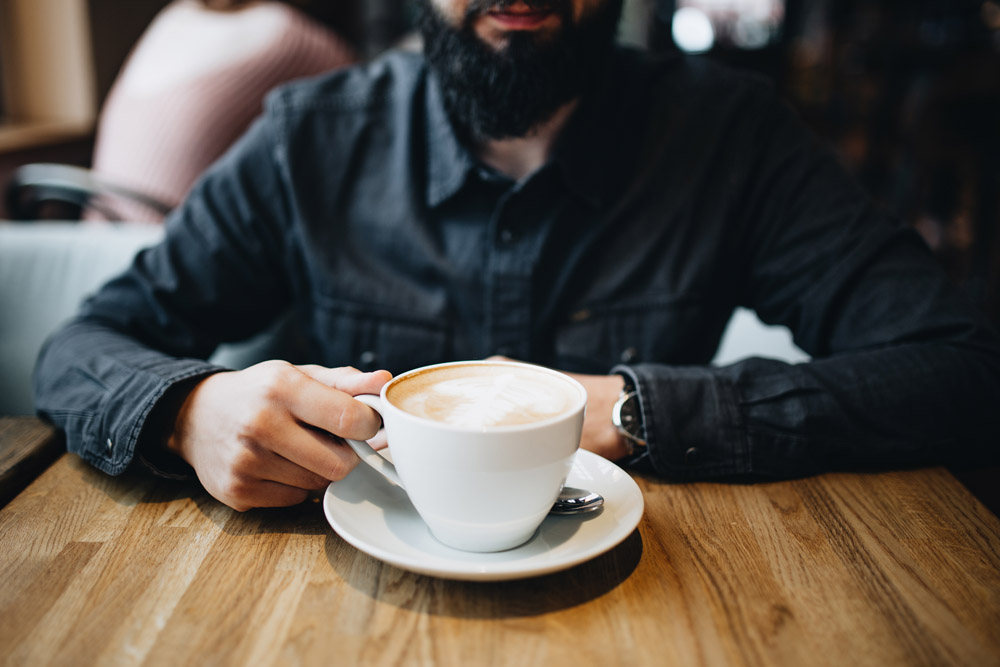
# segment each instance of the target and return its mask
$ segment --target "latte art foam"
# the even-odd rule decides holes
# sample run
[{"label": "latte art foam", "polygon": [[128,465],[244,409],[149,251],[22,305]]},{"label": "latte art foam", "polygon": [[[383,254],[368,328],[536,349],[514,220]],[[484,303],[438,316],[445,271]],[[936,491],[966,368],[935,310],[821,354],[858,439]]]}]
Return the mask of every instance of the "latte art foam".
[{"label": "latte art foam", "polygon": [[579,395],[573,385],[547,373],[500,366],[474,365],[426,371],[390,387],[387,396],[390,402],[410,414],[464,428],[476,429],[527,424],[551,419],[569,411],[579,402]]}]

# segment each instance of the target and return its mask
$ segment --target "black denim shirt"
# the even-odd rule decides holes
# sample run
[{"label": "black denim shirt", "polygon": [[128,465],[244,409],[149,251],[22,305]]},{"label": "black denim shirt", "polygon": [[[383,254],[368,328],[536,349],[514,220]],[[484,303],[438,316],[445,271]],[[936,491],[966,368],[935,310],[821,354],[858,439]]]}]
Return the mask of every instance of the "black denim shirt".
[{"label": "black denim shirt", "polygon": [[[761,81],[692,59],[655,59],[626,50],[618,52],[601,94],[581,102],[545,167],[518,183],[485,168],[456,137],[442,108],[440,92],[420,56],[394,54],[362,67],[291,85],[273,94],[261,119],[203,179],[168,221],[165,242],[139,255],[133,266],[86,303],[79,316],[48,341],[37,368],[38,411],[66,430],[68,447],[109,474],[124,471],[152,430],[144,427],[156,403],[176,383],[219,370],[205,361],[220,342],[246,339],[292,308],[306,339],[305,361],[400,371],[435,362],[502,354],[568,371],[627,374],[639,390],[649,445],[643,464],[672,479],[799,475],[827,469],[907,466],[932,462],[995,459],[999,434],[1000,354],[997,337],[950,286],[919,238],[881,213]],[[814,361],[795,365],[757,358],[720,368],[708,366],[734,306],[752,307],[765,322],[787,325]]]}]

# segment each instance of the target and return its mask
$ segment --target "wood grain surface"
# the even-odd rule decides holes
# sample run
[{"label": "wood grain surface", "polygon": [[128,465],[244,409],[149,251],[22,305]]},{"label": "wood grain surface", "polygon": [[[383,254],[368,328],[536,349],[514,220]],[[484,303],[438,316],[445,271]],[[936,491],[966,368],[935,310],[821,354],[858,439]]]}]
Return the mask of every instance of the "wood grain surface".
[{"label": "wood grain surface", "polygon": [[1,417],[0,422],[0,507],[6,504],[31,482],[49,465],[56,460],[64,448],[61,437],[57,435],[54,428],[33,417]]},{"label": "wood grain surface", "polygon": [[528,580],[497,583],[453,582],[405,572],[355,550],[329,528],[316,501],[292,508],[235,513],[206,496],[198,486],[134,476],[108,477],[66,454],[0,511],[0,660],[9,665],[527,665],[1000,665],[1000,522],[946,471],[935,469],[878,474],[834,474],[794,481],[756,485],[670,484],[638,477],[646,502],[646,515],[630,538],[604,556],[566,571]]}]

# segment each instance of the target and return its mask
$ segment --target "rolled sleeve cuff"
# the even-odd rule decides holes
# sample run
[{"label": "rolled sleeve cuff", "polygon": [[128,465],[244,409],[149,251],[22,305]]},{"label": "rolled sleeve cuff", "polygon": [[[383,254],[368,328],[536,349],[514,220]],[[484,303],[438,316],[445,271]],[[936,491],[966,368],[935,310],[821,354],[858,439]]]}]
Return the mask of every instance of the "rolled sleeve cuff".
[{"label": "rolled sleeve cuff", "polygon": [[[160,399],[173,387],[179,383],[201,376],[206,376],[224,369],[207,362],[196,360],[173,360],[141,370],[133,370],[105,400],[105,406],[100,412],[101,417],[94,421],[94,427],[81,454],[86,460],[108,474],[119,475],[127,469],[136,457],[141,435],[153,409]],[[145,463],[154,473],[175,477],[176,471],[166,471]]]},{"label": "rolled sleeve cuff", "polygon": [[680,367],[649,364],[615,366],[611,371],[623,375],[635,388],[638,395],[647,443],[647,450],[627,464],[638,468],[649,467],[660,476],[679,481],[728,477],[752,473],[749,446],[739,405],[739,394],[733,383],[709,367],[686,366]]}]

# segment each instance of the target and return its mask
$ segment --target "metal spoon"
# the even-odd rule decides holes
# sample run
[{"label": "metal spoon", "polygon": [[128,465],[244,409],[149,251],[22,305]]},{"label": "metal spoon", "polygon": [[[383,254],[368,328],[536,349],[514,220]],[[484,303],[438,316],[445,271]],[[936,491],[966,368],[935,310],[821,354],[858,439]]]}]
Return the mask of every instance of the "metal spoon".
[{"label": "metal spoon", "polygon": [[558,497],[549,513],[557,515],[564,515],[590,512],[599,509],[604,503],[604,498],[598,493],[574,487],[564,487]]}]

